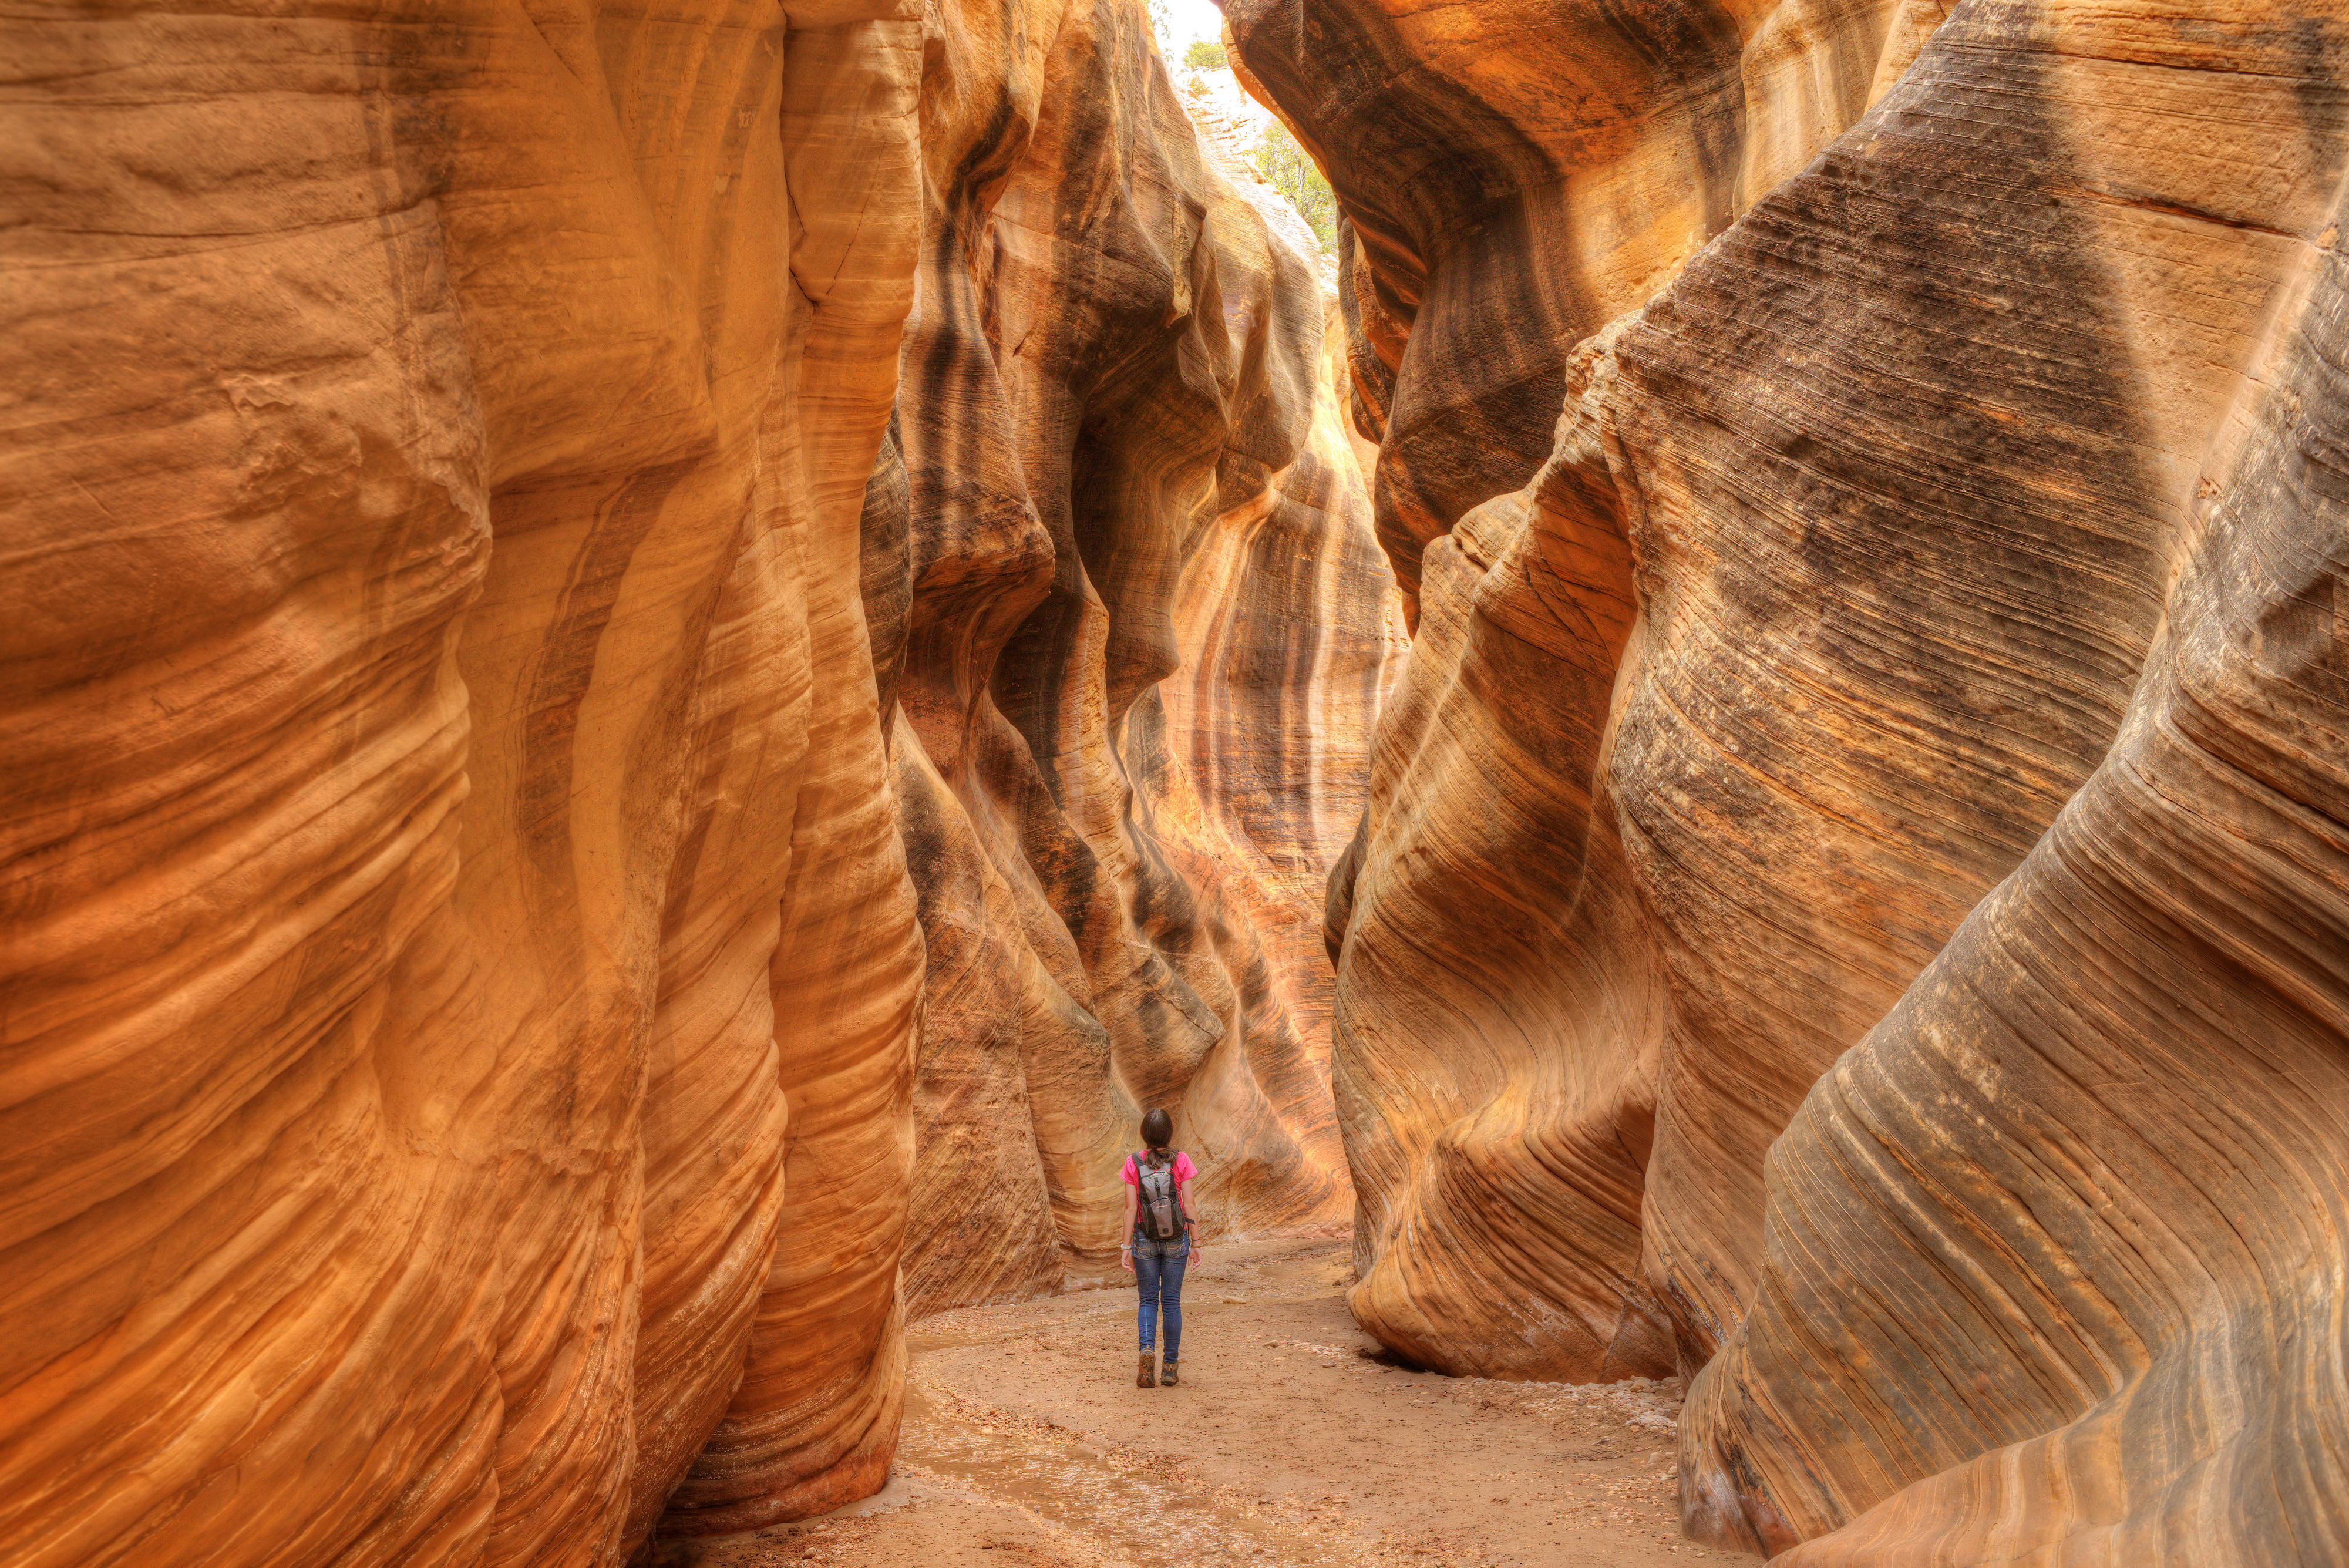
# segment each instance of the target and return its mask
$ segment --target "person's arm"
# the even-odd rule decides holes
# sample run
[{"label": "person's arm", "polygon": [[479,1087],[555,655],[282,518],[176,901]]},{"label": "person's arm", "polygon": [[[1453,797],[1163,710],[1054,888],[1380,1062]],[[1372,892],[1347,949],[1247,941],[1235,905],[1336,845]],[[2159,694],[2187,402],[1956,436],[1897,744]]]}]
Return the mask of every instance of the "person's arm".
[{"label": "person's arm", "polygon": [[[1190,1239],[1191,1262],[1196,1262],[1203,1256],[1203,1245],[1197,1237],[1190,1195],[1191,1178],[1184,1177],[1176,1180],[1178,1206]],[[1132,1204],[1132,1196],[1129,1192],[1129,1210]]]},{"label": "person's arm", "polygon": [[1133,1272],[1132,1242],[1137,1210],[1138,1188],[1133,1182],[1124,1180],[1122,1173],[1122,1184],[1124,1188],[1124,1216],[1120,1246],[1122,1266],[1128,1272]]}]

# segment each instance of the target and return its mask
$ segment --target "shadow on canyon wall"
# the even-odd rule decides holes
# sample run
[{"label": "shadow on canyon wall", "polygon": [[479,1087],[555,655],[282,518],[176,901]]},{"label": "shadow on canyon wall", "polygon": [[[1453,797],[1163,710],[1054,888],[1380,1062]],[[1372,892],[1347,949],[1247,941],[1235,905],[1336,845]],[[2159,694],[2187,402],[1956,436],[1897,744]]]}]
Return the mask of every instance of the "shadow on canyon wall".
[{"label": "shadow on canyon wall", "polygon": [[2344,21],[2300,0],[2201,11],[2044,1],[1231,2],[1233,63],[1326,171],[1344,213],[1333,293],[1302,223],[1194,131],[1133,0],[833,0],[635,7],[466,3],[17,17],[0,113],[7,597],[0,1086],[0,1531],[14,1565],[595,1563],[816,1514],[880,1489],[899,1443],[909,1317],[1110,1279],[1122,1157],[1142,1106],[1173,1107],[1217,1233],[1354,1234],[1353,1319],[1410,1364],[1509,1380],[1690,1379],[1678,1468],[1682,1520],[1700,1539],[1812,1563],[2335,1563],[2349,1553],[2349,944],[2343,633]]}]

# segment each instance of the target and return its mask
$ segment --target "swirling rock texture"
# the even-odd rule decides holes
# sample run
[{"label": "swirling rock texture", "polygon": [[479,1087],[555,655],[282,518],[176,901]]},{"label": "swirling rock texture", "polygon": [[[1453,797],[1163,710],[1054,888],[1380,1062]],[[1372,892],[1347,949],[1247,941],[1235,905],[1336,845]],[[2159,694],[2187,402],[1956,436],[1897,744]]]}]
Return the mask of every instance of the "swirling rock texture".
[{"label": "swirling rock texture", "polygon": [[1166,1105],[1203,1169],[1197,1201],[1221,1233],[1342,1226],[1351,1200],[1327,1082],[1331,979],[1319,932],[1322,882],[1350,836],[1367,786],[1370,722],[1401,651],[1391,576],[1371,535],[1369,501],[1321,356],[1325,304],[1310,236],[1287,205],[1218,174],[1157,62],[1138,9],[1071,5],[1037,59],[994,67],[1039,36],[1033,13],[970,5],[939,18],[953,85],[925,146],[929,217],[899,401],[905,523],[885,497],[869,531],[879,597],[906,607],[876,649],[903,704],[895,770],[930,959],[906,1300],[922,1311],[1113,1276],[1123,1199],[1116,1177],[1142,1106]]},{"label": "swirling rock texture", "polygon": [[895,1434],[893,1315],[922,949],[889,803],[855,582],[858,506],[890,405],[915,258],[919,22],[848,9],[801,33],[771,6],[598,13],[487,5],[293,16],[256,11],[11,23],[5,158],[9,228],[9,682],[5,1474],[0,1528],[14,1563],[595,1562],[643,1536],[678,1482],[686,1509],[792,1510],[875,1482]]},{"label": "swirling rock texture", "polygon": [[[1202,165],[1132,6],[943,12],[861,0],[595,6],[464,5],[36,12],[8,21],[0,62],[6,584],[5,980],[0,980],[0,1539],[17,1565],[605,1563],[662,1532],[719,1532],[821,1510],[881,1484],[896,1432],[909,1209],[916,1302],[1032,1283],[1109,1240],[1118,1120],[1143,1097],[1178,1102],[1230,1223],[1307,1222],[1348,1202],[1316,1052],[1330,983],[1300,967],[1300,900],[1342,842],[1364,787],[1388,582],[1319,372],[1321,302],[1307,265]],[[936,1215],[983,1218],[1027,1224],[965,1270]],[[1030,1147],[1017,1194],[989,1197],[1004,1130]]]},{"label": "swirling rock texture", "polygon": [[[1359,865],[1330,889],[1331,946],[1351,942],[1341,967],[1337,1086],[1357,1189],[1358,1316],[1416,1360],[1475,1374],[1584,1377],[1658,1376],[1675,1363],[1672,1315],[1643,1279],[1642,1210],[1667,1036],[1697,1023],[1692,1000],[1677,1006],[1612,814],[1596,809],[1616,676],[1638,615],[1630,547],[1611,523],[1547,545],[1521,535],[1523,501],[1462,524],[1470,508],[1526,484],[1552,452],[1569,375],[1590,376],[1593,334],[1655,290],[1742,210],[1853,119],[1916,52],[1918,24],[1893,5],[1789,6],[1745,18],[1667,0],[1637,7],[1480,6],[1473,26],[1450,12],[1237,4],[1226,13],[1245,75],[1322,161],[1346,210],[1343,281],[1357,428],[1377,441],[1377,526],[1419,620],[1412,670],[1386,721]],[[1728,1222],[1742,1238],[1758,1223],[1760,1154],[1824,1063],[1898,994],[1897,982],[1793,1051],[1792,1069],[1739,1134],[1747,1210]],[[1698,1205],[1717,1202],[1713,1137],[1698,1141]],[[1738,1060],[1731,1104],[1747,1105],[1758,1064]],[[1720,1312],[1707,1274],[1684,1317]],[[1704,1026],[1746,1030],[1742,998]],[[1782,975],[1779,955],[1756,953],[1758,972]]]},{"label": "swirling rock texture", "polygon": [[1411,664],[1380,728],[1365,832],[1331,886],[1340,1114],[1359,1192],[1357,1316],[1413,1357],[1461,1371],[1597,1379],[1671,1368],[1697,1374],[1682,1426],[1683,1514],[1693,1533],[1820,1563],[2339,1563],[2349,1556],[2349,1320],[2343,1314],[2349,1178],[2349,865],[2344,850],[2344,467],[2348,24],[2330,8],[1967,0],[1950,14],[1858,5],[1382,8],[1238,0],[1228,14],[1249,74],[1322,158],[1351,220],[1348,310],[1358,423],[1379,434],[1378,526],[1418,605]]}]

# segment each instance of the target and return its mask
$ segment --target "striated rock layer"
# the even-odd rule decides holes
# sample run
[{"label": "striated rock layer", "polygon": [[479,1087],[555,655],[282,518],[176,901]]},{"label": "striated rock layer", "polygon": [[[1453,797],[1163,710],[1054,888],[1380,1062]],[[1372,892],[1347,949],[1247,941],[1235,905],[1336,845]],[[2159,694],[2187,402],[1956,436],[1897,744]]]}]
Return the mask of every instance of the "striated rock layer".
[{"label": "striated rock layer", "polygon": [[[1134,8],[1071,5],[1040,58],[999,74],[974,71],[926,144],[926,247],[905,347],[897,431],[905,493],[876,478],[867,593],[903,606],[875,646],[905,715],[894,762],[930,960],[906,1301],[921,1312],[1114,1274],[1123,1197],[1116,1177],[1143,1106],[1166,1105],[1203,1170],[1195,1198],[1217,1231],[1341,1225],[1351,1202],[1327,1084],[1330,977],[1318,929],[1322,884],[1361,814],[1375,703],[1399,653],[1390,573],[1371,535],[1368,497],[1319,358],[1325,306],[1310,235],[1284,203],[1244,197],[1203,151]],[[947,59],[1010,54],[1037,35],[1032,13],[971,5],[941,18]]]},{"label": "striated rock layer", "polygon": [[793,1511],[876,1484],[895,1431],[895,1293],[922,945],[889,803],[855,579],[859,499],[890,405],[916,255],[917,22],[850,8],[802,36],[772,6],[555,15],[488,5],[302,18],[256,13],[11,24],[7,130],[9,437],[6,1161],[4,1536],[16,1563],[601,1562],[647,1532],[669,1494]]},{"label": "striated rock layer", "polygon": [[1330,888],[1339,1109],[1359,1194],[1357,1316],[1405,1354],[1456,1371],[1584,1378],[1700,1368],[1682,1424],[1684,1512],[1694,1533],[1825,1563],[2335,1563],[2349,1555],[2349,1336],[2341,1310],[2349,1184],[2348,651],[2335,610],[2344,555],[2343,190],[2349,161],[2349,25],[2316,5],[2205,10],[1982,0],[1931,15],[1857,7],[1410,12],[1240,0],[1229,14],[1249,72],[1325,161],[1354,231],[1348,304],[1358,423],[1379,434],[1378,524],[1418,606],[1411,663],[1380,728],[1365,831]]},{"label": "striated rock layer", "polygon": [[1045,1282],[1112,1241],[1114,1156],[1135,1103],[1177,1103],[1222,1224],[1311,1223],[1348,1202],[1324,1082],[1329,981],[1307,963],[1309,897],[1360,808],[1390,585],[1321,371],[1321,300],[1309,265],[1203,161],[1131,5],[937,10],[854,1],[566,8],[462,5],[29,16],[8,23],[0,90],[6,606],[0,999],[0,1533],[12,1565],[611,1563],[653,1534],[725,1532],[822,1510],[879,1486],[895,1442],[905,1308]]},{"label": "striated rock layer", "polygon": [[[1616,523],[1526,536],[1523,500],[1462,521],[1475,505],[1526,484],[1550,457],[1568,383],[1591,375],[1590,335],[1644,299],[1743,210],[1854,118],[1914,54],[1920,26],[1909,8],[1789,5],[1743,18],[1672,0],[1617,8],[1480,6],[1473,27],[1437,13],[1241,1],[1227,12],[1245,71],[1321,160],[1346,209],[1344,303],[1358,429],[1377,441],[1377,524],[1417,619],[1413,658],[1381,734],[1373,795],[1355,864],[1330,889],[1332,955],[1341,939],[1336,1087],[1357,1189],[1358,1317],[1415,1360],[1457,1371],[1547,1377],[1656,1376],[1674,1366],[1678,1336],[1702,1362],[1722,1322],[1721,1270],[1738,1271],[1759,1222],[1761,1154],[1812,1079],[1899,992],[1894,983],[1836,1013],[1806,998],[1793,1038],[1775,1020],[1757,1028],[1709,928],[1691,933],[1700,954],[1676,964],[1605,795],[1619,672],[1641,616],[1631,542]],[[1730,1077],[1701,1137],[1684,1141],[1658,1102],[1667,1054],[1724,1063]],[[1652,1284],[1645,1209],[1686,1168],[1685,1222],[1719,1227]],[[1770,985],[1800,984],[1779,950],[1731,955]],[[1772,884],[1768,896],[1806,908],[1815,889]],[[1713,853],[1719,825],[1691,826]]]}]

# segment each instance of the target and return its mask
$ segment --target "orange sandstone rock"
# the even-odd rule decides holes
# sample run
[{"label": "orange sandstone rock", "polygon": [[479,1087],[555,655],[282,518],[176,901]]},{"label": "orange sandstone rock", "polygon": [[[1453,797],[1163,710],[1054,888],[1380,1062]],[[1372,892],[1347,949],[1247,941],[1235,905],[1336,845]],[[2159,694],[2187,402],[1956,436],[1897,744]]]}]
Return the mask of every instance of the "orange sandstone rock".
[{"label": "orange sandstone rock", "polygon": [[[552,16],[487,5],[307,18],[233,12],[12,23],[4,179],[9,191],[10,568],[6,1219],[5,1539],[24,1563],[607,1561],[642,1533],[729,1405],[766,1443],[740,1492],[825,1483],[889,1436],[891,1262],[853,1288],[830,1277],[833,1251],[895,1258],[921,952],[887,796],[854,576],[857,500],[890,404],[919,230],[912,214],[837,234],[787,219],[913,179],[917,26],[843,16],[834,51],[787,48],[779,8]],[[815,1316],[788,1355],[818,1399],[744,1377],[780,1327]],[[809,1169],[849,1171],[864,1161],[871,1213],[833,1210]],[[850,64],[874,86],[860,114],[818,101]]]},{"label": "orange sandstone rock", "polygon": [[[1165,1104],[1204,1170],[1196,1197],[1216,1231],[1341,1223],[1350,1199],[1327,1083],[1329,977],[1318,929],[1322,881],[1351,832],[1366,783],[1369,723],[1399,646],[1390,626],[1391,576],[1371,537],[1368,499],[1321,367],[1322,295],[1309,234],[1285,204],[1245,198],[1202,148],[1134,10],[1073,5],[1031,74],[1008,71],[999,96],[963,96],[928,140],[932,222],[905,348],[898,425],[908,483],[902,649],[885,649],[907,721],[895,759],[930,957],[908,1301],[921,1311],[1113,1274],[1123,1199],[1116,1175],[1143,1106]],[[964,7],[953,36],[977,58],[1015,52],[1020,12]]]},{"label": "orange sandstone rock", "polygon": [[1338,1095],[1359,1197],[1357,1315],[1408,1355],[1460,1371],[1589,1377],[1700,1368],[1683,1422],[1683,1509],[1698,1534],[1828,1563],[2334,1562],[2349,1552],[2340,1300],[2349,1097],[2339,778],[2349,722],[2333,605],[2342,570],[2340,191],[2349,162],[2349,35],[2320,6],[2174,8],[1978,3],[1939,19],[1909,7],[1397,12],[1243,1],[1230,15],[1248,69],[1324,159],[1355,234],[1348,316],[1360,425],[1380,434],[1380,529],[1420,607],[1409,668],[1381,725],[1364,838],[1333,881]]},{"label": "orange sandstone rock", "polygon": [[[1340,961],[1336,1079],[1358,1194],[1356,1312],[1365,1324],[1426,1365],[1488,1374],[1591,1377],[1659,1375],[1675,1362],[1673,1314],[1642,1259],[1645,1176],[1655,1137],[1660,1067],[1674,1020],[1664,961],[1603,788],[1616,680],[1640,615],[1633,549],[1614,520],[1526,534],[1526,506],[1572,511],[1577,497],[1536,491],[1464,523],[1471,508],[1532,481],[1561,438],[1600,462],[1599,435],[1559,425],[1560,400],[1592,374],[1591,334],[1649,296],[1754,200],[1854,119],[1918,43],[1885,4],[1732,15],[1671,0],[1623,9],[1502,5],[1464,14],[1240,0],[1226,12],[1244,79],[1280,110],[1327,170],[1345,208],[1340,296],[1348,333],[1356,431],[1377,441],[1377,525],[1419,624],[1411,663],[1387,717],[1359,856],[1331,887],[1330,941]],[[1780,1121],[1817,1069],[1805,1063],[1778,1088]],[[1737,1215],[1749,1237],[1758,1223],[1758,1186]],[[1566,492],[1586,482],[1569,468],[1550,487]]]},{"label": "orange sandstone rock", "polygon": [[[1205,161],[1130,5],[523,7],[485,0],[456,6],[47,16],[9,22],[0,109],[7,618],[0,1053],[0,1530],[13,1564],[612,1563],[653,1535],[724,1532],[822,1510],[881,1485],[897,1430],[904,1306],[1031,1287],[1112,1256],[1115,1159],[1141,1099],[1178,1104],[1219,1224],[1316,1223],[1342,1215],[1347,1191],[1325,1081],[1327,995],[1307,917],[1364,790],[1366,733],[1389,656],[1388,582],[1324,379],[1313,267]],[[957,1212],[988,1221],[978,1248],[937,1223]]]}]

